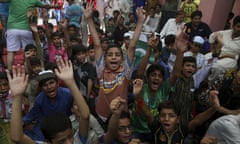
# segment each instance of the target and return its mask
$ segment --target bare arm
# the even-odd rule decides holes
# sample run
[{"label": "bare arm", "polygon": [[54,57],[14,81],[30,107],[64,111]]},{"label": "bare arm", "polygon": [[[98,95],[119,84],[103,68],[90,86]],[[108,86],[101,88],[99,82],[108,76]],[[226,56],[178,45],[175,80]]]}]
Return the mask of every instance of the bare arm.
[{"label": "bare arm", "polygon": [[62,60],[57,61],[58,69],[59,70],[55,70],[56,75],[61,79],[63,80],[66,85],[70,90],[77,105],[80,116],[79,123],[81,123],[79,126],[79,131],[81,135],[82,136],[86,138],[88,133],[89,123],[89,119],[90,111],[83,97],[74,80],[73,74],[73,70],[71,61],[66,59],[64,60],[60,59]]},{"label": "bare arm", "polygon": [[100,40],[98,36],[97,29],[96,31],[95,25],[93,21],[92,14],[93,14],[93,10],[92,9],[93,3],[91,2],[92,3],[88,3],[85,10],[84,11],[85,18],[87,22],[89,29],[90,32],[93,39],[94,47],[96,61],[98,61],[102,53],[102,50]]},{"label": "bare arm", "polygon": [[140,34],[142,30],[142,28],[144,21],[145,17],[145,13],[144,9],[140,8],[139,7],[136,11],[138,18],[136,29],[135,29],[133,37],[131,41],[130,40],[129,49],[128,47],[127,53],[130,63],[134,62],[133,61],[133,57],[134,59],[136,45],[139,38]]},{"label": "bare arm", "polygon": [[12,71],[13,69],[13,76],[11,76],[9,71],[7,71],[7,75],[11,92],[12,96],[12,112],[10,122],[10,136],[12,141],[16,143],[23,144],[34,144],[35,142],[29,137],[25,135],[24,135],[23,131],[22,112],[22,101],[24,96],[23,95],[28,83],[28,77],[25,73],[25,71],[24,66],[17,65],[19,66],[13,66]]},{"label": "bare arm", "polygon": [[87,97],[89,100],[89,96],[90,97],[93,85],[93,80],[92,79],[88,79],[88,83],[87,86],[88,84],[87,93]]},{"label": "bare arm", "polygon": [[169,79],[170,84],[173,85],[174,85],[176,81],[179,77],[181,75],[182,63],[183,58],[183,54],[186,50],[187,48],[188,40],[186,34],[184,33],[185,29],[183,26],[178,32],[176,36],[175,42],[174,44],[177,50],[176,51],[176,58],[173,69],[172,74]]}]

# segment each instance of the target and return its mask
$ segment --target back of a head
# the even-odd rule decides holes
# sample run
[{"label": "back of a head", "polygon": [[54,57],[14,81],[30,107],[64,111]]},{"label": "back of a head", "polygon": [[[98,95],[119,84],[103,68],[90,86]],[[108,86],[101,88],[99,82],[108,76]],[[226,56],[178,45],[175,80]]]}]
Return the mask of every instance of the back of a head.
[{"label": "back of a head", "polygon": [[64,114],[59,112],[54,112],[56,113],[51,113],[51,114],[43,118],[42,122],[41,123],[41,130],[46,140],[51,142],[51,140],[55,138],[56,135],[60,132],[62,132],[68,129],[72,129],[71,121],[70,120],[68,116]]},{"label": "back of a head", "polygon": [[164,38],[166,39],[164,40],[166,45],[170,45],[174,44],[175,40],[175,38],[176,36],[172,34],[168,35]]},{"label": "back of a head", "polygon": [[235,17],[233,21],[233,26],[234,26],[239,23],[240,23],[240,15],[239,15]]}]

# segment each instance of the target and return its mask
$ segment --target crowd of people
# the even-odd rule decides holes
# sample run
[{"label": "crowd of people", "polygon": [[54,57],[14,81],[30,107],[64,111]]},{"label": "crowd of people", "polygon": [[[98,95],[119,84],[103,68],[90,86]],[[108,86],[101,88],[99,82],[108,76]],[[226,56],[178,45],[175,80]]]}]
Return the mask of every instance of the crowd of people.
[{"label": "crowd of people", "polygon": [[[161,29],[160,25],[162,14],[160,4],[152,5],[146,9],[140,7],[133,13],[125,13],[121,10],[114,10],[111,17],[105,16],[103,20],[99,17],[99,12],[94,8],[95,3],[91,1],[84,3],[79,3],[73,0],[48,2],[36,0],[0,0],[1,44],[1,57],[3,57],[3,50],[7,49],[7,60],[0,59],[0,144],[7,144],[17,143],[22,144],[158,144],[218,144],[222,143],[229,144],[240,144],[240,66],[239,62],[240,46],[240,16],[229,15],[233,20],[231,24],[229,17],[224,30],[212,32],[208,24],[201,21],[202,13],[198,8],[197,4],[190,0],[183,1],[176,13],[175,18],[170,18]],[[145,51],[140,63],[136,65],[136,48],[142,34],[148,38]],[[20,63],[14,60],[16,52],[24,51],[24,62]],[[43,22],[40,26],[36,21],[35,7],[39,7],[37,17],[41,17]],[[48,9],[56,9],[56,16],[52,17]],[[49,18],[56,18],[57,26],[50,23]],[[68,6],[64,11],[62,6],[66,1]],[[58,17],[58,10],[62,11]]]}]

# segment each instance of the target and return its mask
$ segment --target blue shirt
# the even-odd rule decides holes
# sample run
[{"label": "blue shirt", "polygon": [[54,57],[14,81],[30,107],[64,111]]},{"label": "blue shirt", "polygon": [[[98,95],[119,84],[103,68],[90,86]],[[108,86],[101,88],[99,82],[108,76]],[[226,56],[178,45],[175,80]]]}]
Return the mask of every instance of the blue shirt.
[{"label": "blue shirt", "polygon": [[65,17],[68,19],[69,19],[69,25],[74,25],[78,28],[80,28],[80,22],[83,12],[81,7],[77,4],[73,4],[71,5],[67,8]]},{"label": "blue shirt", "polygon": [[9,3],[0,3],[0,15],[3,16],[8,16],[9,14]]},{"label": "blue shirt", "polygon": [[54,102],[50,101],[47,95],[43,92],[42,92],[36,97],[35,102],[33,107],[27,115],[23,117],[24,124],[30,124],[32,121],[37,120],[37,122],[32,130],[25,131],[26,134],[34,140],[38,140],[43,141],[44,139],[40,129],[40,124],[44,116],[46,116],[54,112],[60,112],[64,113],[69,116],[71,115],[72,100],[72,96],[69,90],[70,89],[60,87],[58,88],[58,92],[56,98],[56,99]]}]

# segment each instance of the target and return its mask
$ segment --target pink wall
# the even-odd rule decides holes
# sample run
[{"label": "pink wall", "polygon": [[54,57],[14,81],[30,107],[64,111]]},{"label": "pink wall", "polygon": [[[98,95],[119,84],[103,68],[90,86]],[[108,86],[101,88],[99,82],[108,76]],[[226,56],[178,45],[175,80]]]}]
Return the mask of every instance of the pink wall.
[{"label": "pink wall", "polygon": [[[228,13],[232,11],[232,8],[234,0],[201,0],[200,4],[199,5],[199,9],[203,12],[203,16],[202,21],[206,22],[210,27],[213,30],[211,31],[215,31],[223,29],[226,21],[227,19]],[[239,2],[240,2],[240,0],[235,0]],[[239,8],[239,5],[238,6]]]},{"label": "pink wall", "polygon": [[240,0],[235,0],[235,3],[234,3],[232,11],[235,15],[235,16],[240,15]]}]

